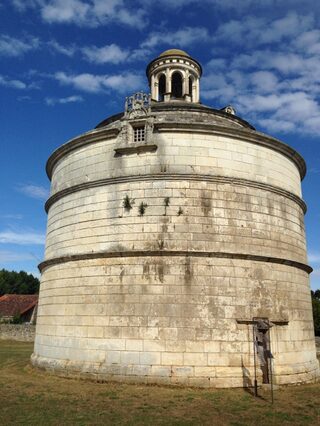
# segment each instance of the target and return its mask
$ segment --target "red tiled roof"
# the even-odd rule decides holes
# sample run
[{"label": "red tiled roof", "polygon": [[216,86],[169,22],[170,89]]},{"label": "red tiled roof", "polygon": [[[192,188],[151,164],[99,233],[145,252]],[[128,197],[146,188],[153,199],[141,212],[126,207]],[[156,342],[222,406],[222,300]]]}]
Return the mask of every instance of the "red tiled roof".
[{"label": "red tiled roof", "polygon": [[10,317],[18,314],[21,315],[28,311],[36,305],[38,301],[38,295],[25,295],[11,294],[7,294],[0,297],[0,317]]}]

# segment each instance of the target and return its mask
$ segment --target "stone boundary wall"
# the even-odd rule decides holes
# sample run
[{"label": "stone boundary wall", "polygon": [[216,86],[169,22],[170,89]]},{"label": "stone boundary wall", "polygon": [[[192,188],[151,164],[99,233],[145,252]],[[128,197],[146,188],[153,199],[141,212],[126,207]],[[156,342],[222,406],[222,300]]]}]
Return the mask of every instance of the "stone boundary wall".
[{"label": "stone boundary wall", "polygon": [[33,342],[35,338],[35,325],[23,324],[0,324],[0,340],[12,340],[28,342]]}]

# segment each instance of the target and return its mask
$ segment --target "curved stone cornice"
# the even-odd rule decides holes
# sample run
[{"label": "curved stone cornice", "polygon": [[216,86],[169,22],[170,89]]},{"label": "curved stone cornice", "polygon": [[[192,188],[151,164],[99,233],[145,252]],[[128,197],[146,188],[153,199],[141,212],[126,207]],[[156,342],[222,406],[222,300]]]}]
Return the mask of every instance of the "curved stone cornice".
[{"label": "curved stone cornice", "polygon": [[300,206],[305,214],[307,209],[305,202],[301,198],[290,192],[269,184],[262,183],[240,178],[236,178],[220,176],[184,174],[176,174],[163,173],[159,174],[138,175],[119,177],[109,178],[83,183],[69,187],[58,192],[49,198],[45,204],[45,209],[47,213],[49,209],[55,202],[68,195],[79,191],[102,186],[143,181],[168,180],[175,181],[179,180],[204,181],[212,183],[226,184],[230,184],[256,188],[272,192],[290,199]]},{"label": "curved stone cornice", "polygon": [[[178,123],[168,122],[161,122],[154,121],[154,128],[156,132],[163,132],[167,131],[174,132],[186,132],[199,133],[229,137],[268,148],[278,152],[290,159],[296,166],[300,173],[301,179],[303,179],[306,173],[306,164],[302,157],[291,147],[276,139],[255,131],[250,131],[239,128],[233,128],[198,122],[194,123],[182,122]],[[119,132],[118,128],[113,127],[111,128],[100,128],[84,134],[76,138],[71,140],[56,150],[48,159],[46,167],[47,175],[51,179],[53,169],[56,163],[68,153],[85,145],[99,142],[116,137]]]},{"label": "curved stone cornice", "polygon": [[[157,115],[157,113],[162,112],[169,112],[190,113],[204,113],[210,116],[210,115],[218,117],[226,121],[226,126],[235,123],[239,126],[253,130],[256,130],[250,123],[236,115],[229,114],[222,110],[215,109],[211,107],[201,104],[176,100],[177,101],[172,101],[168,102],[164,102],[151,101],[151,114]],[[96,129],[104,127],[121,119],[124,115],[124,113],[118,113],[113,115],[106,118],[96,125]],[[198,123],[192,116],[190,118],[193,122]]]},{"label": "curved stone cornice", "polygon": [[[155,113],[160,113],[174,111],[174,112],[191,113],[204,113],[208,115],[216,116],[222,118],[226,121],[226,127],[231,124],[235,123],[240,126],[252,130],[256,130],[250,123],[236,115],[234,115],[227,113],[222,110],[218,110],[208,106],[202,104],[182,102],[178,100],[177,101],[163,102],[152,102],[151,111]],[[191,116],[189,123],[194,122],[196,126],[199,122],[198,122]]]},{"label": "curved stone cornice", "polygon": [[306,163],[300,154],[288,145],[276,139],[256,131],[250,132],[246,130],[230,128],[214,125],[197,123],[196,129],[194,123],[159,123],[155,122],[154,125],[155,130],[162,132],[168,131],[173,132],[179,132],[183,131],[197,133],[208,133],[220,136],[225,136],[262,146],[278,152],[290,159],[297,167],[302,181],[305,176],[306,172]]},{"label": "curved stone cornice", "polygon": [[56,163],[67,154],[72,151],[77,149],[85,145],[95,143],[114,138],[118,135],[120,129],[112,127],[114,128],[105,128],[97,130],[93,130],[68,141],[53,152],[49,158],[46,164],[46,173],[51,181],[52,173],[53,169]]},{"label": "curved stone cornice", "polygon": [[212,252],[192,251],[150,250],[139,250],[133,251],[112,251],[114,252],[107,251],[92,253],[86,253],[73,255],[63,256],[46,260],[40,263],[38,267],[41,272],[48,267],[68,262],[86,260],[106,258],[137,257],[158,257],[162,256],[177,257],[195,257],[218,258],[234,259],[254,261],[268,263],[280,264],[300,269],[310,274],[313,270],[310,266],[299,262],[281,258],[239,253],[225,252]]}]

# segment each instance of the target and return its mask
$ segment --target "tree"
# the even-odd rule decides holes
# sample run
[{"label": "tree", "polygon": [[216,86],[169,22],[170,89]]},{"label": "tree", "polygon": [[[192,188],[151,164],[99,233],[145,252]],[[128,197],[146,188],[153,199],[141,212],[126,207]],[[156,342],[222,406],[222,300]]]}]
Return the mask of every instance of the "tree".
[{"label": "tree", "polygon": [[19,272],[2,269],[0,272],[0,296],[7,294],[37,294],[39,291],[39,287],[40,283],[38,278],[35,277],[31,274],[29,274],[24,271]]},{"label": "tree", "polygon": [[315,290],[317,291],[311,291],[312,303],[313,312],[314,328],[315,334],[316,336],[320,336],[320,290]]}]

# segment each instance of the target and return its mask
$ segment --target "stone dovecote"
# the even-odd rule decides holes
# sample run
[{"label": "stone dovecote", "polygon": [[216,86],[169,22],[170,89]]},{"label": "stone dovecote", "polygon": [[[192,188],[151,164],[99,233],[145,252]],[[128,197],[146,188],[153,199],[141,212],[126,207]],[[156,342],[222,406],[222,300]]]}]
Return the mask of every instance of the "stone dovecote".
[{"label": "stone dovecote", "polygon": [[[41,284],[35,345],[32,361],[34,365],[64,375],[116,381],[189,385],[207,387],[238,387],[269,383],[271,375],[276,385],[310,382],[318,377],[319,369],[315,351],[309,283],[310,268],[307,263],[304,218],[306,207],[301,194],[301,183],[306,171],[304,159],[292,148],[278,140],[256,131],[250,124],[238,117],[231,106],[218,110],[200,104],[199,83],[202,71],[200,64],[183,51],[173,49],[163,53],[149,64],[147,71],[151,95],[140,93],[127,97],[124,112],[103,121],[93,130],[71,140],[56,150],[47,161],[47,172],[51,182],[51,195],[46,204],[48,219],[45,258],[41,265]],[[269,351],[273,354],[272,365],[268,356]]]}]

